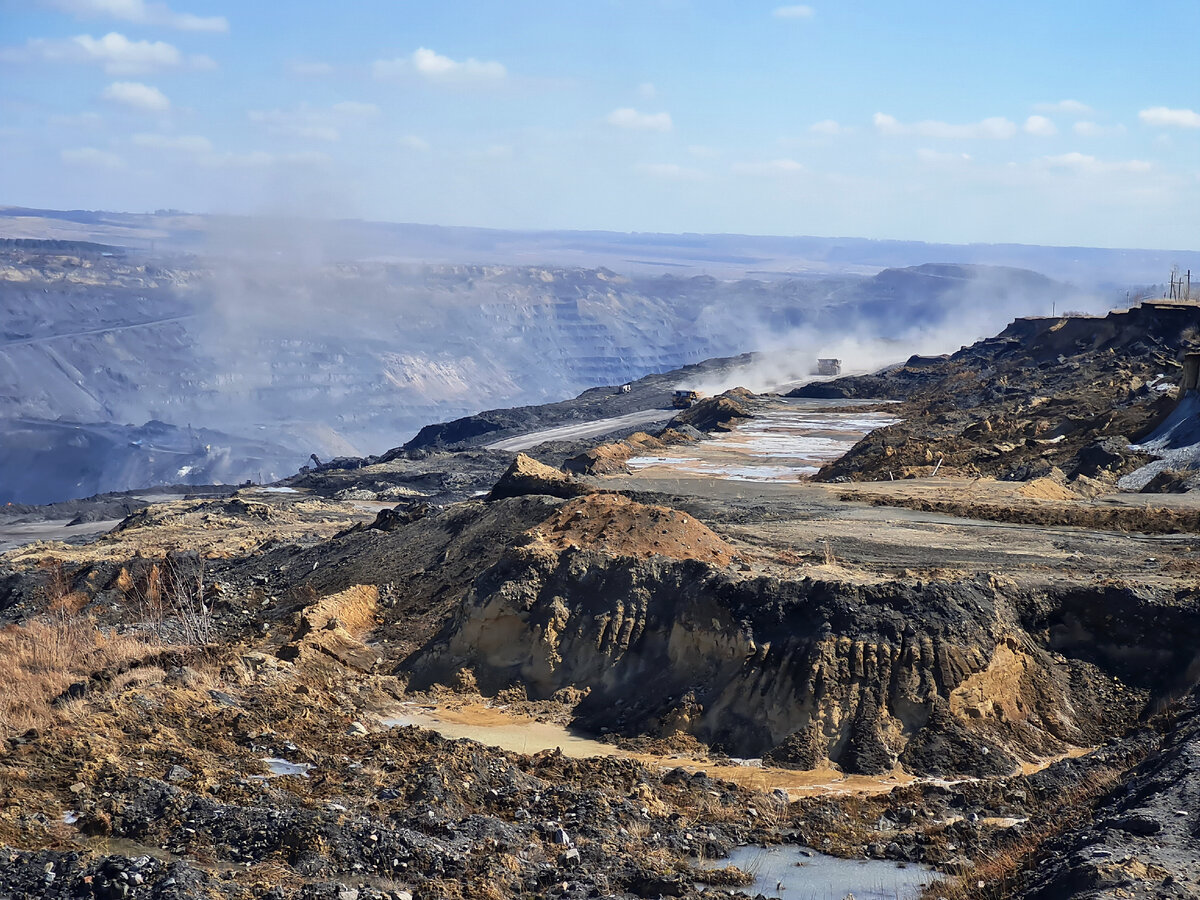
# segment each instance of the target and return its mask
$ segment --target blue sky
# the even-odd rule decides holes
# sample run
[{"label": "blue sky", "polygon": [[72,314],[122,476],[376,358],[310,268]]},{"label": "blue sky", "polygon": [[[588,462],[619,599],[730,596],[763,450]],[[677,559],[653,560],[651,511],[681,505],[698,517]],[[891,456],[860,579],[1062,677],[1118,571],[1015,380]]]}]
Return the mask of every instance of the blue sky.
[{"label": "blue sky", "polygon": [[1198,0],[1055,2],[815,0],[809,5],[656,0],[581,2],[366,0],[274,3],[195,0],[0,0],[0,203],[52,207],[345,216],[398,221],[502,227],[836,235],[958,242],[988,241],[1193,249],[1200,245],[1200,58],[1188,48],[1200,32]]}]

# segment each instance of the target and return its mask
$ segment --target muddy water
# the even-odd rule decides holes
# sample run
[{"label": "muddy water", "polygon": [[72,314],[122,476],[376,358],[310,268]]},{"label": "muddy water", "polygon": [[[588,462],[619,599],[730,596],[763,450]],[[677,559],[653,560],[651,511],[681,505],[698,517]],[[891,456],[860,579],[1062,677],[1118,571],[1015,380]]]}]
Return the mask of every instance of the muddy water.
[{"label": "muddy water", "polygon": [[848,776],[831,769],[800,771],[763,767],[760,760],[746,760],[720,764],[680,755],[658,755],[625,751],[611,744],[589,738],[563,725],[539,721],[480,704],[452,708],[423,706],[409,702],[401,706],[391,715],[382,718],[382,724],[392,727],[416,726],[435,731],[449,739],[464,738],[512,752],[530,754],[558,748],[569,757],[614,756],[635,759],[649,766],[665,769],[680,767],[693,771],[703,770],[712,777],[730,781],[751,789],[765,791],[783,789],[793,799],[805,796],[845,793],[880,793],[913,781],[912,777],[902,773],[880,776]]},{"label": "muddy water", "polygon": [[761,894],[786,900],[842,900],[851,896],[857,900],[915,900],[922,888],[936,877],[934,871],[924,866],[905,865],[879,860],[845,860],[790,846],[761,847],[746,846],[738,848],[726,859],[710,861],[707,866],[718,868],[731,864],[755,877],[755,883],[741,890],[750,895]]},{"label": "muddy water", "polygon": [[[678,767],[693,771],[704,771],[711,777],[733,782],[749,789],[767,792],[777,789],[786,791],[790,799],[814,796],[886,793],[899,786],[920,782],[950,787],[973,779],[916,778],[901,770],[881,776],[847,775],[833,769],[823,768],[802,771],[764,766],[761,760],[731,760],[721,763],[677,754],[665,755],[632,752],[578,733],[565,725],[540,721],[481,703],[447,707],[437,707],[415,703],[404,703],[379,721],[387,727],[415,726],[432,730],[451,740],[467,739],[514,753],[530,754],[557,749],[571,758],[612,756],[637,760],[648,766],[667,770]],[[1022,773],[1031,774],[1063,758],[1085,755],[1089,748],[1075,748],[1065,753],[1022,764]]]},{"label": "muddy water", "polygon": [[407,703],[399,713],[384,718],[382,723],[390,727],[417,726],[436,731],[444,737],[451,739],[465,738],[512,752],[530,754],[558,748],[566,755],[575,758],[611,755],[621,755],[614,746],[581,736],[564,726],[541,722],[528,718],[505,715],[503,711],[483,706],[475,706],[458,709],[420,707]]},{"label": "muddy water", "polygon": [[[896,423],[899,419],[877,412],[829,412],[832,401],[791,400],[777,402],[731,432],[677,451],[668,451],[660,455],[634,457],[627,462],[631,469],[669,469],[676,472],[735,481],[763,482],[792,481],[799,477],[813,474],[823,465],[842,456],[861,438],[877,428]],[[836,401],[839,406],[846,406],[845,401]]]}]

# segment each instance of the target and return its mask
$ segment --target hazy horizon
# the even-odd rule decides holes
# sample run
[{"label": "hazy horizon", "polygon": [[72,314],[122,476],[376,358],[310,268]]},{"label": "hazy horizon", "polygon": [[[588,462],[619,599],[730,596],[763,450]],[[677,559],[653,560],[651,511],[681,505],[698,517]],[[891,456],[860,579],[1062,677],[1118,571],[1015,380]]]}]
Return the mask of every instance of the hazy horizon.
[{"label": "hazy horizon", "polygon": [[1110,1],[1090,5],[1086,14],[1026,1],[994,9],[950,4],[728,4],[669,0],[570,7],[532,0],[513,4],[361,2],[337,10],[306,0],[290,5],[284,21],[274,7],[204,0],[168,4],[143,0],[1,0],[2,142],[9,165],[0,172],[0,201],[39,208],[186,209],[201,213],[330,217],[523,231],[607,231],[644,234],[837,235],[884,240],[1112,248],[1185,248],[1195,240],[1194,210],[1200,206],[1200,127],[1188,54],[1162,51],[1162,35],[1197,31],[1200,5],[1174,0],[1128,7]]}]

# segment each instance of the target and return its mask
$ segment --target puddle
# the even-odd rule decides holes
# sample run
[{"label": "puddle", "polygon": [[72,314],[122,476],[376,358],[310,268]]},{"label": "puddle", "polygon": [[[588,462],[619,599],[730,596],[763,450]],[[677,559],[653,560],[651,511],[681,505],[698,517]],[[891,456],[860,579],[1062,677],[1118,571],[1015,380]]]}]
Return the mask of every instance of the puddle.
[{"label": "puddle", "polygon": [[[790,800],[814,796],[861,795],[886,793],[899,786],[919,783],[951,787],[976,780],[971,778],[951,779],[917,778],[900,770],[879,776],[848,775],[831,768],[795,770],[766,766],[761,758],[731,758],[721,763],[678,755],[663,755],[626,751],[614,745],[581,735],[565,725],[543,722],[509,712],[504,708],[477,703],[456,707],[436,707],[410,702],[400,704],[395,713],[380,720],[387,727],[416,726],[434,731],[451,740],[467,739],[514,753],[531,754],[559,748],[565,756],[576,758],[604,756],[634,759],[649,767],[665,770],[681,767],[691,772],[702,771],[713,778],[732,782],[749,789],[768,793],[777,789],[786,791]],[[1067,753],[1024,764],[1023,771],[1033,773],[1068,755],[1077,756],[1089,752],[1087,748],[1078,748]]]},{"label": "puddle", "polygon": [[542,722],[508,713],[502,709],[481,705],[471,705],[459,708],[434,708],[406,702],[396,714],[381,719],[382,724],[391,727],[416,726],[435,731],[448,739],[468,739],[515,753],[528,754],[557,749],[571,758],[606,756],[634,759],[648,766],[666,770],[678,767],[691,771],[704,771],[711,777],[736,783],[749,789],[767,792],[777,789],[786,791],[791,799],[807,796],[860,793],[882,793],[914,780],[911,776],[896,774],[881,776],[846,775],[831,769],[800,771],[763,766],[762,759],[731,759],[725,764],[680,756],[630,752],[574,732],[566,726]]},{"label": "puddle", "polygon": [[784,900],[842,900],[851,896],[857,900],[916,900],[923,886],[936,879],[936,872],[927,867],[880,860],[847,860],[792,846],[745,846],[736,849],[725,859],[706,861],[704,868],[720,868],[731,864],[755,877],[755,884],[739,889],[750,895],[760,894]]},{"label": "puddle", "polygon": [[280,758],[271,757],[262,759],[271,774],[267,776],[250,776],[251,778],[260,779],[283,776],[297,776],[307,778],[312,765],[307,763],[296,763]]},{"label": "puddle", "polygon": [[403,713],[382,719],[382,723],[390,728],[413,725],[433,730],[450,739],[466,738],[508,751],[523,754],[533,754],[547,750],[561,749],[564,754],[576,758],[616,755],[619,751],[612,745],[578,735],[566,727],[508,715],[489,707],[471,707],[464,710],[441,709],[435,710],[407,705]]}]

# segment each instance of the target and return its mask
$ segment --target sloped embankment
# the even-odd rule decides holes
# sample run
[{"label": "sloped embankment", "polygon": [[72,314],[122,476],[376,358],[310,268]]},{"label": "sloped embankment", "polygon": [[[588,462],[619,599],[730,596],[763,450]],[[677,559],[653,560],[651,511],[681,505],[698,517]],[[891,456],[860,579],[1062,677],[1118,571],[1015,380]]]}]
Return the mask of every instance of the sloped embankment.
[{"label": "sloped embankment", "polygon": [[825,467],[815,478],[829,481],[878,480],[928,474],[939,464],[942,475],[990,476],[1023,481],[1060,470],[1072,480],[1082,476],[1112,481],[1148,462],[1149,456],[1128,445],[1160,422],[1175,404],[1166,391],[1178,380],[1183,351],[1194,348],[1200,321],[1200,307],[1146,305],[1100,317],[1019,318],[1001,333],[943,358],[911,358],[906,365],[873,375],[851,377],[800,387],[792,395],[804,397],[884,398],[903,401],[901,423],[872,432],[848,453]]},{"label": "sloped embankment", "polygon": [[[440,634],[407,662],[415,686],[452,682],[468,668],[486,694],[519,684],[537,699],[569,686],[591,691],[576,712],[589,728],[629,734],[690,734],[739,756],[768,756],[776,762],[807,769],[830,761],[851,772],[881,773],[899,763],[912,772],[942,774],[995,774],[1011,772],[1019,760],[1093,744],[1123,728],[1144,704],[1162,659],[1131,671],[1116,646],[1105,656],[1070,637],[1086,631],[1079,616],[1064,622],[1053,598],[1025,599],[1006,582],[980,577],[960,581],[852,583],[803,577],[745,577],[719,537],[688,533],[688,516],[615,498],[589,497],[568,503],[480,576]],[[1145,628],[1134,625],[1141,598],[1133,597],[1126,609],[1131,646]],[[599,524],[576,523],[578,540],[563,539],[563,526],[582,517]],[[1178,656],[1170,634],[1157,641],[1166,657]],[[597,505],[621,502],[621,516]]]}]

